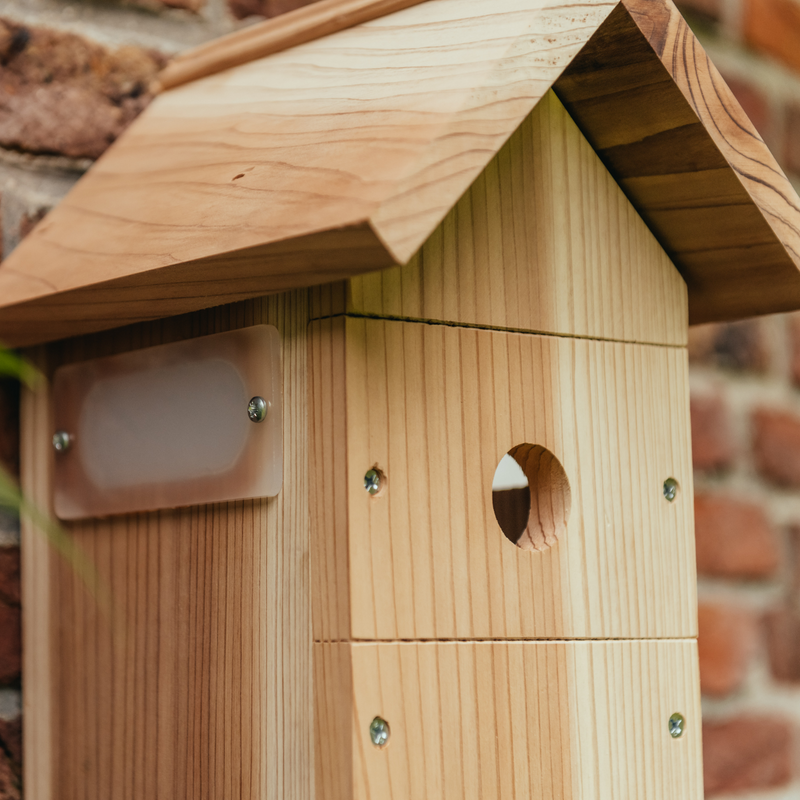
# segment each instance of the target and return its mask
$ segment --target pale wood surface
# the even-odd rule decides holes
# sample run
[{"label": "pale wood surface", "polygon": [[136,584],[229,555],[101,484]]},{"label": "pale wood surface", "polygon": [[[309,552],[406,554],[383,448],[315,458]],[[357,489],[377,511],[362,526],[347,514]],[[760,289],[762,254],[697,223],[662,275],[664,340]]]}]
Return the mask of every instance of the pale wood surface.
[{"label": "pale wood surface", "polygon": [[[26,797],[32,800],[51,800],[53,796],[53,766],[54,734],[52,723],[56,662],[53,655],[52,622],[51,609],[53,605],[51,583],[54,572],[53,554],[42,533],[23,517],[21,524],[21,573],[23,641],[23,716],[24,782]],[[42,384],[34,390],[23,388],[21,398],[21,481],[30,502],[47,514],[52,513],[51,472],[51,444],[48,436],[51,414],[48,386]],[[43,371],[47,372],[47,354],[45,348],[39,347],[27,354],[30,361]]]},{"label": "pale wood surface", "polygon": [[800,306],[800,200],[763,141],[671,0],[624,0],[554,86],[558,94],[629,197],[665,247],[689,284],[690,320],[695,323],[794,309]]},{"label": "pale wood surface", "polygon": [[[116,312],[130,322],[328,281],[408,262],[552,85],[688,282],[693,323],[800,307],[800,201],[669,0],[590,0],[582,4],[528,0],[430,0],[164,92],[92,169],[64,201],[0,267],[0,338],[21,345],[113,326]],[[294,23],[278,20],[251,36],[281,37]],[[369,0],[338,0],[341,13],[370,8]],[[323,17],[334,19],[333,7],[325,6]],[[137,301],[125,310],[128,295]]]},{"label": "pale wood surface", "polygon": [[319,0],[308,5],[299,7],[270,20],[255,24],[194,48],[173,58],[161,72],[154,87],[154,91],[163,91],[247,62],[267,56],[418,4],[425,0]]},{"label": "pale wood surface", "polygon": [[[317,473],[329,476],[315,505],[312,533],[313,565],[315,639],[610,638],[686,637],[696,635],[694,542],[686,351],[681,349],[499,332],[409,322],[337,318],[311,324],[312,446]],[[565,537],[544,553],[524,552],[505,539],[494,518],[491,491],[493,473],[503,453],[521,443],[540,444],[556,454],[571,483],[572,509]],[[375,464],[387,474],[385,493],[372,498],[363,488],[363,474]],[[661,494],[664,479],[675,477],[683,488],[672,505]],[[347,507],[330,503],[346,480]]]},{"label": "pale wood surface", "polygon": [[[318,800],[367,800],[381,798],[462,798],[466,800],[631,798],[699,800],[703,797],[700,712],[696,643],[692,641],[613,642],[316,644],[314,654],[318,667],[317,708],[327,703],[345,713],[352,696],[350,741],[339,727],[326,729],[329,718],[320,713],[321,739],[337,752],[338,772],[351,771],[318,796]],[[387,748],[377,750],[369,740],[369,723],[377,714],[389,722],[392,734]],[[675,740],[668,734],[668,718],[677,710],[688,720],[684,736]],[[345,674],[350,661],[353,674]]]},{"label": "pale wood surface", "polygon": [[[115,326],[109,303],[123,304],[132,284],[141,303],[127,312],[152,319],[151,299],[161,296],[176,301],[171,314],[236,299],[221,293],[261,294],[331,280],[409,260],[613,8],[613,0],[591,0],[579,6],[546,0],[434,0],[162,93],[0,268],[0,338],[18,343],[17,328],[33,315],[45,324],[41,332],[29,325],[25,343],[84,331],[83,314],[89,312],[91,329]],[[270,286],[273,275],[288,277],[279,259],[262,260],[260,249],[274,246],[294,255],[293,285]],[[361,257],[347,266],[344,251],[366,240]],[[244,268],[231,271],[224,257]]]},{"label": "pale wood surface", "polygon": [[[280,800],[313,797],[312,685],[307,492],[306,293],[302,291],[50,347],[51,365],[263,322],[276,325],[283,337],[284,419],[284,487],[277,498],[91,521],[69,526],[69,530],[111,588],[114,620],[83,588],[71,568],[50,561],[36,534],[26,533],[25,675],[29,755],[26,759],[26,797],[32,800],[215,799],[225,797]],[[49,485],[42,476],[51,462],[51,425],[44,400],[25,407],[25,488],[49,498]],[[48,732],[55,748],[51,760],[46,749]],[[52,671],[50,691],[45,672]],[[47,769],[53,777],[48,790]]]},{"label": "pale wood surface", "polygon": [[495,157],[408,265],[351,278],[346,299],[338,311],[358,314],[451,321],[479,325],[649,343],[685,344],[688,330],[686,288],[682,278],[554,94],[549,92]]}]

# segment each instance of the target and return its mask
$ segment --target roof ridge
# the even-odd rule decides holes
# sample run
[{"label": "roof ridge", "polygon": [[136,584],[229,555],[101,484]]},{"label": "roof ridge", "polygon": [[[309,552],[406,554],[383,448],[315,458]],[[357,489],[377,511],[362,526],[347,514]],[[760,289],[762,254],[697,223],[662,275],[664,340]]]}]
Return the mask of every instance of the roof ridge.
[{"label": "roof ridge", "polygon": [[423,0],[319,0],[310,4],[211,41],[176,56],[162,71],[153,87],[155,93],[176,87],[225,70],[381,17],[427,1]]}]

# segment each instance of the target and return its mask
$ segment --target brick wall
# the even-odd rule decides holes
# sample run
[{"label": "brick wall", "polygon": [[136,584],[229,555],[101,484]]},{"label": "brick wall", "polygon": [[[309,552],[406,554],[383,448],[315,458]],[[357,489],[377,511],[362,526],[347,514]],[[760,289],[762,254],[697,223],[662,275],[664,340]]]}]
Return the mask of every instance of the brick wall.
[{"label": "brick wall", "polygon": [[[707,797],[800,798],[800,314],[692,329],[690,343],[693,445],[696,478],[695,512],[700,604],[700,661],[703,696],[705,777]],[[795,184],[800,188],[800,2],[796,0],[681,0],[684,13],[761,134]]]},{"label": "brick wall", "polygon": [[[693,330],[691,341],[692,422],[697,493],[696,512],[700,583],[701,677],[704,695],[706,787],[708,797],[800,798],[800,314]],[[80,175],[149,101],[148,82],[170,54],[248,23],[253,15],[273,16],[302,4],[305,0],[74,0],[4,0],[0,14],[0,255],[7,254],[64,195]],[[800,0],[683,0],[681,7],[764,138],[800,188]],[[20,628],[18,524],[0,513],[0,800],[20,798],[21,740]],[[0,382],[0,461],[15,472],[18,458],[18,396],[13,384]]]}]

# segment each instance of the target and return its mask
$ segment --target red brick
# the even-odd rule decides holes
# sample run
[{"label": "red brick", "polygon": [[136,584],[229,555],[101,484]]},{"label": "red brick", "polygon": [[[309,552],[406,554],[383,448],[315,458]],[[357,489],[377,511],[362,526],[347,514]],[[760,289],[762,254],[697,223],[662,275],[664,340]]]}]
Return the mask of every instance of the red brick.
[{"label": "red brick", "polygon": [[752,579],[768,578],[776,573],[780,562],[780,554],[777,536],[761,506],[753,503],[743,502],[733,497],[719,494],[698,494],[695,499],[695,519],[697,566],[699,574],[711,576]]},{"label": "red brick", "polygon": [[743,12],[743,33],[746,40],[750,45],[782,61],[793,69],[800,70],[800,5],[794,0],[745,0]]},{"label": "red brick", "polygon": [[24,213],[20,221],[19,232],[19,238],[24,239],[45,216],[47,212],[47,209],[42,208],[31,214]]},{"label": "red brick", "polygon": [[[783,165],[787,171],[800,177],[800,104],[795,104],[790,106],[786,110],[784,143],[785,141],[785,149],[783,161]],[[798,373],[797,367],[795,371],[796,381]]]},{"label": "red brick", "polygon": [[0,600],[9,605],[19,605],[21,601],[20,590],[20,552],[18,547],[0,547]]},{"label": "red brick", "polygon": [[16,773],[7,755],[0,750],[0,800],[21,800],[21,786],[19,777]]},{"label": "red brick", "polygon": [[724,79],[757,131],[768,144],[773,144],[775,140],[774,133],[774,124],[769,101],[763,92],[755,85],[739,78],[723,75]]},{"label": "red brick", "polygon": [[768,369],[770,361],[770,350],[762,320],[752,319],[738,322],[697,326],[690,329],[688,347],[690,361],[695,364],[703,364],[732,370],[762,373]]},{"label": "red brick", "polygon": [[25,26],[0,17],[0,147],[34,153],[49,153],[78,158],[97,158],[149,102],[148,88],[165,60],[158,54],[131,46],[112,51],[72,33]]},{"label": "red brick", "polygon": [[734,606],[702,604],[699,609],[699,635],[698,642],[701,690],[706,695],[718,697],[727,695],[739,688],[745,676],[758,636],[757,620],[749,611]]},{"label": "red brick", "polygon": [[243,19],[250,16],[261,16],[271,18],[310,4],[316,0],[228,0],[229,10],[236,19]]},{"label": "red brick", "polygon": [[719,21],[721,14],[722,4],[721,0],[677,0],[676,4],[681,11],[698,14],[713,21]]},{"label": "red brick", "polygon": [[787,606],[769,613],[765,617],[765,624],[769,657],[772,673],[777,680],[789,683],[800,683],[800,614],[794,609]]},{"label": "red brick", "polygon": [[757,716],[741,716],[722,722],[708,722],[703,725],[703,752],[705,792],[707,797],[722,794],[784,786],[792,780],[792,732],[789,724],[783,720]]},{"label": "red brick", "polygon": [[19,607],[10,606],[0,601],[0,685],[13,683],[19,679],[21,671],[21,617]]},{"label": "red brick", "polygon": [[0,719],[0,749],[6,752],[9,756],[16,771],[21,773],[22,759],[22,717],[17,717],[12,720],[6,720]]},{"label": "red brick", "polygon": [[779,486],[790,487],[800,487],[800,416],[790,412],[767,409],[760,409],[755,411],[752,418],[754,458],[757,469],[766,478]]},{"label": "red brick", "polygon": [[699,470],[710,471],[722,470],[732,465],[735,455],[735,447],[730,425],[728,409],[721,394],[703,395],[692,394],[690,401],[692,449],[694,467]]},{"label": "red brick", "polygon": [[0,466],[13,475],[18,475],[19,467],[19,384],[14,380],[0,377]]}]

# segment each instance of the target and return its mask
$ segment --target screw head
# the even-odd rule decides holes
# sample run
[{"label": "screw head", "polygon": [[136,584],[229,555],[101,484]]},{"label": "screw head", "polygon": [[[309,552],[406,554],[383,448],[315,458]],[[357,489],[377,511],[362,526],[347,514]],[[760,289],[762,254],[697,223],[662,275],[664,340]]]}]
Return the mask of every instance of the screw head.
[{"label": "screw head", "polygon": [[685,728],[685,718],[679,713],[675,713],[669,718],[668,725],[669,732],[672,738],[679,738],[683,735]]},{"label": "screw head", "polygon": [[253,422],[258,423],[262,422],[266,419],[268,410],[268,405],[265,399],[259,396],[255,396],[250,400],[247,408],[249,419]]},{"label": "screw head", "polygon": [[364,486],[367,492],[371,495],[375,495],[380,491],[382,483],[382,476],[379,470],[373,469],[369,469],[364,476]]},{"label": "screw head", "polygon": [[52,438],[52,445],[55,451],[59,453],[65,452],[70,449],[72,442],[72,437],[67,431],[57,431]]},{"label": "screw head", "polygon": [[372,721],[370,725],[370,737],[373,745],[379,748],[385,747],[388,743],[390,735],[390,729],[388,723],[383,719],[376,716]]},{"label": "screw head", "polygon": [[679,485],[677,481],[673,478],[669,478],[664,481],[663,488],[663,493],[666,500],[670,502],[674,501],[678,493]]}]

